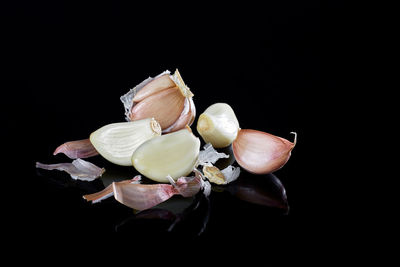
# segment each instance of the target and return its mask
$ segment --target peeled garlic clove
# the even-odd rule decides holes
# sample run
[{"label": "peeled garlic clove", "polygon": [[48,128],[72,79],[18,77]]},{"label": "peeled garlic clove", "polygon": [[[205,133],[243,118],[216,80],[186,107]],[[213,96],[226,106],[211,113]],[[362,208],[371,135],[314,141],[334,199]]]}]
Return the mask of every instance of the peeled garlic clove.
[{"label": "peeled garlic clove", "polygon": [[147,84],[139,91],[137,93],[134,97],[133,100],[135,102],[139,102],[151,95],[160,91],[164,90],[168,88],[174,87],[176,86],[175,84],[169,76],[168,74],[165,74],[158,77],[157,77]]},{"label": "peeled garlic clove", "polygon": [[150,117],[154,117],[159,123],[162,129],[168,128],[170,126],[178,119],[184,108],[185,97],[183,97],[180,90],[176,86],[162,91],[156,94],[151,95],[135,105],[132,109],[130,119],[133,121],[142,119]]},{"label": "peeled garlic clove", "polygon": [[189,129],[183,129],[178,131],[157,137],[149,140],[136,149],[132,156],[132,165],[143,175],[157,182],[168,182],[167,176],[170,175],[175,180],[182,176],[186,176],[192,172],[195,166],[199,154],[200,144],[199,138],[195,137]]},{"label": "peeled garlic clove", "polygon": [[132,166],[131,157],[133,152],[144,142],[156,136],[161,136],[161,129],[159,123],[153,118],[145,119],[131,122],[113,123],[102,127],[94,132],[90,136],[90,141],[98,152],[107,160],[115,164],[125,166]]},{"label": "peeled garlic clove", "polygon": [[224,103],[216,103],[207,108],[199,117],[197,125],[197,130],[203,139],[206,143],[210,143],[216,148],[221,148],[229,146],[235,139],[239,130],[239,124],[235,114],[232,108],[228,104]]},{"label": "peeled garlic clove", "polygon": [[265,132],[247,129],[241,129],[238,134],[237,137],[233,143],[233,150],[236,160],[241,167],[254,174],[265,174],[274,172],[284,166],[290,157],[292,149],[294,148],[297,138],[297,134],[292,132],[295,136],[295,139],[293,143],[285,139]]}]

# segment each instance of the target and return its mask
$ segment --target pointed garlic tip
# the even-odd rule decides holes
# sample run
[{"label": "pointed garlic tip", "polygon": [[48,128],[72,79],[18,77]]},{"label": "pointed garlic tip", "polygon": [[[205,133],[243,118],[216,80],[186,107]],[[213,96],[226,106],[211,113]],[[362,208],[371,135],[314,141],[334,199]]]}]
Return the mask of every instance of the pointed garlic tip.
[{"label": "pointed garlic tip", "polygon": [[90,140],[93,145],[100,155],[112,163],[123,166],[132,166],[131,159],[132,153],[144,142],[156,136],[161,136],[161,128],[157,121],[153,118],[148,118],[146,119],[130,122],[115,123],[104,126],[94,132],[90,136]]},{"label": "pointed garlic tip", "polygon": [[[290,157],[294,144],[283,138],[267,133],[260,131],[248,129],[241,129],[239,132],[237,137],[232,146],[235,157],[239,165],[248,171],[255,174],[265,174],[273,172],[284,166]],[[295,136],[295,143],[296,141],[296,134]]]},{"label": "pointed garlic tip", "polygon": [[174,82],[178,88],[179,88],[181,92],[185,97],[192,98],[194,95],[189,88],[184,82],[182,78],[178,69],[176,69],[173,75],[170,76],[170,77]]},{"label": "pointed garlic tip", "polygon": [[208,107],[199,117],[197,125],[197,129],[199,133],[203,139],[206,143],[210,143],[216,148],[221,148],[229,146],[236,138],[239,130],[239,123],[233,110],[229,104],[223,103],[217,103]]},{"label": "pointed garlic tip", "polygon": [[136,169],[140,173],[148,178],[158,182],[168,182],[167,175],[169,175],[175,180],[182,176],[186,176],[192,172],[197,161],[200,148],[200,140],[186,129],[184,129],[164,135],[159,136],[149,140],[137,148],[132,155],[132,164]]},{"label": "pointed garlic tip", "polygon": [[293,148],[296,144],[297,142],[297,133],[295,132],[290,132],[290,134],[294,134]]}]

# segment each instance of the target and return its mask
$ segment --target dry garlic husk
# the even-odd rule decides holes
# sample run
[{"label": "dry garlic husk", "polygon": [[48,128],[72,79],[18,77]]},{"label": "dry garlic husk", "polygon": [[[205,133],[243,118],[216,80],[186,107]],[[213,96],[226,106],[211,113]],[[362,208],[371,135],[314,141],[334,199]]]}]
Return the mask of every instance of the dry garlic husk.
[{"label": "dry garlic husk", "polygon": [[297,140],[297,133],[292,132],[295,136],[293,143],[285,139],[265,132],[248,129],[241,129],[232,145],[235,158],[239,165],[248,171],[255,174],[265,174],[274,172],[284,166],[291,156],[291,152],[295,145]]},{"label": "dry garlic husk", "polygon": [[196,111],[194,103],[192,98],[193,94],[185,84],[178,70],[171,76],[169,71],[164,72],[154,78],[150,77],[132,89],[126,94],[121,97],[125,110],[126,120],[133,121],[150,117],[154,117],[159,123],[164,133],[167,133],[179,130],[193,123]]},{"label": "dry garlic husk", "polygon": [[144,143],[136,149],[132,156],[132,165],[143,175],[157,182],[168,182],[167,176],[170,175],[175,180],[182,176],[186,176],[192,172],[196,164],[200,148],[200,139],[194,136],[190,129],[184,129],[154,138]]},{"label": "dry garlic husk", "polygon": [[229,146],[235,139],[237,135],[239,128],[239,123],[233,110],[228,104],[224,103],[217,103],[208,107],[199,117],[197,124],[197,130],[203,139],[206,143],[210,143],[216,148],[221,148]]},{"label": "dry garlic husk", "polygon": [[132,164],[131,160],[132,154],[142,143],[156,136],[161,136],[161,129],[159,123],[153,118],[148,118],[146,119],[130,122],[113,123],[102,127],[94,132],[90,136],[90,141],[93,145],[99,154],[112,163],[123,166],[131,166]]}]

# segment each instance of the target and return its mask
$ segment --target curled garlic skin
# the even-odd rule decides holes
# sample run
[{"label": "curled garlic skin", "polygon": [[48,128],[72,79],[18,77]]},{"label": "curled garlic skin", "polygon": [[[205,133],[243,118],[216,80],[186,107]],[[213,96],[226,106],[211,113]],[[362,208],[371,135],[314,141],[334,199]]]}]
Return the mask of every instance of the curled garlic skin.
[{"label": "curled garlic skin", "polygon": [[171,76],[168,70],[153,78],[148,78],[121,97],[125,110],[126,120],[133,121],[150,117],[154,117],[160,124],[163,133],[167,133],[179,130],[183,128],[187,125],[189,126],[193,123],[196,113],[194,102],[192,101],[193,94],[184,82],[178,70]]},{"label": "curled garlic skin", "polygon": [[208,107],[199,117],[197,124],[197,130],[203,139],[206,143],[210,143],[216,148],[221,148],[229,146],[236,138],[239,130],[239,123],[233,110],[229,104],[223,103],[217,103]]},{"label": "curled garlic skin", "polygon": [[148,178],[158,182],[166,182],[170,181],[166,177],[169,175],[175,180],[182,176],[186,176],[192,172],[197,162],[200,148],[200,142],[199,138],[195,137],[190,130],[186,128],[178,131],[153,138],[144,143],[135,150],[132,156],[132,164],[136,169],[139,172]]},{"label": "curled garlic skin", "polygon": [[149,118],[131,122],[112,123],[102,127],[94,132],[90,136],[90,141],[93,145],[99,154],[112,163],[123,166],[132,166],[131,157],[133,152],[144,142],[154,137],[161,135],[161,128],[157,121],[153,118]]},{"label": "curled garlic skin", "polygon": [[248,129],[241,129],[232,145],[235,158],[239,165],[248,171],[255,174],[266,174],[271,173],[279,169],[285,165],[291,156],[291,152],[296,144],[297,140],[297,133],[292,132],[295,136],[293,143],[285,139],[265,132]]}]

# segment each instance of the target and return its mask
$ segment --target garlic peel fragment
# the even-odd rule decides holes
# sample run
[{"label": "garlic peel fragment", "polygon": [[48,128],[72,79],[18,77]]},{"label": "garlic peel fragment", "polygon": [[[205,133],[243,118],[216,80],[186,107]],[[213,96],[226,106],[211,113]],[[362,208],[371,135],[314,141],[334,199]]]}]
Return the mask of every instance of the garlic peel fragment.
[{"label": "garlic peel fragment", "polygon": [[240,169],[239,167],[235,167],[231,165],[222,170],[222,171],[218,168],[214,166],[210,165],[205,165],[203,168],[203,172],[205,177],[209,179],[210,182],[220,185],[225,185],[234,181],[239,177],[240,173]]},{"label": "garlic peel fragment", "polygon": [[137,176],[131,180],[129,180],[118,182],[114,182],[103,190],[93,194],[84,195],[83,198],[94,203],[96,203],[108,197],[113,196],[116,200],[125,205],[136,210],[143,210],[151,208],[169,199],[174,195],[179,194],[185,197],[189,197],[193,196],[199,192],[203,186],[203,181],[201,176],[196,174],[194,177],[180,177],[176,182],[172,179],[171,184],[140,184]]},{"label": "garlic peel fragment", "polygon": [[105,172],[105,168],[100,168],[93,164],[87,161],[81,159],[77,159],[69,163],[47,164],[39,163],[41,162],[36,162],[36,168],[39,168],[47,170],[57,170],[64,171],[70,174],[71,177],[76,180],[88,181],[92,181],[101,176]]},{"label": "garlic peel fragment", "polygon": [[156,136],[161,135],[161,128],[157,121],[152,118],[148,118],[146,119],[130,122],[114,123],[106,125],[97,130],[90,135],[90,141],[99,153],[107,160],[115,164],[123,166],[132,166],[131,159],[132,153],[144,142]]},{"label": "garlic peel fragment", "polygon": [[67,156],[72,159],[82,158],[86,158],[98,155],[99,154],[96,150],[91,143],[89,139],[82,139],[84,140],[70,141],[65,143],[56,148],[53,154],[54,155],[61,153],[65,154]]},{"label": "garlic peel fragment", "polygon": [[[101,201],[110,197],[114,195],[113,187],[111,183],[110,185],[107,186],[107,187],[100,191],[95,193],[84,195],[83,198],[88,201],[92,201],[93,205],[95,203],[101,202]],[[138,175],[133,178],[133,179],[119,182],[123,184],[127,183],[134,184],[139,184],[141,181],[141,177],[142,176]]]},{"label": "garlic peel fragment", "polygon": [[236,139],[233,143],[233,150],[236,160],[241,167],[254,174],[265,174],[273,172],[284,166],[291,156],[291,152],[297,141],[297,133],[291,132],[295,134],[295,142],[293,143],[283,138],[264,132],[248,129],[241,129]]},{"label": "garlic peel fragment", "polygon": [[197,164],[200,165],[214,164],[217,161],[222,158],[229,158],[229,155],[228,155],[224,153],[217,152],[214,148],[211,143],[207,143],[199,153],[199,156]]}]

